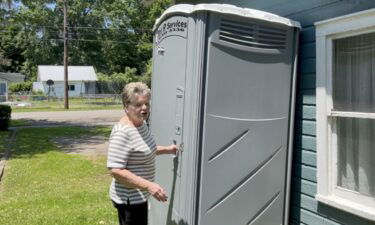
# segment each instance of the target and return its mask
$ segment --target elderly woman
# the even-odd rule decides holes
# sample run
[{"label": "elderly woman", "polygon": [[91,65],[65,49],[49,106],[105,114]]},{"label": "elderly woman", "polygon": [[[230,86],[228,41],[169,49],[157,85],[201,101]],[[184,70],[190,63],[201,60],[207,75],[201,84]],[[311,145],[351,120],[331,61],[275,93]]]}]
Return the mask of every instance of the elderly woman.
[{"label": "elderly woman", "polygon": [[157,146],[145,122],[149,116],[150,104],[150,90],[145,83],[137,82],[135,83],[130,83],[124,87],[122,95],[123,104],[125,109],[125,114],[113,128],[110,136],[107,165],[113,177],[110,189],[110,196],[114,206],[118,209],[119,225],[146,225],[148,220],[148,205],[147,200],[150,194],[159,201],[164,202],[167,200],[167,195],[161,186],[154,182],[155,166],[155,155],[176,153],[177,149],[176,145],[164,146]]}]

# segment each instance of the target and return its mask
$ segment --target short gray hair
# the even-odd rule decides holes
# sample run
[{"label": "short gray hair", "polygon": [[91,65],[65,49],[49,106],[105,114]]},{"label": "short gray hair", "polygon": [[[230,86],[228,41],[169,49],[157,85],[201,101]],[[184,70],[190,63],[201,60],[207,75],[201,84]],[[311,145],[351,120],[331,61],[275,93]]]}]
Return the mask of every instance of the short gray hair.
[{"label": "short gray hair", "polygon": [[150,99],[151,95],[151,91],[150,89],[145,83],[141,82],[131,82],[133,83],[128,83],[123,89],[122,95],[122,99],[124,107],[126,107],[133,103],[136,96],[139,95],[147,95]]}]

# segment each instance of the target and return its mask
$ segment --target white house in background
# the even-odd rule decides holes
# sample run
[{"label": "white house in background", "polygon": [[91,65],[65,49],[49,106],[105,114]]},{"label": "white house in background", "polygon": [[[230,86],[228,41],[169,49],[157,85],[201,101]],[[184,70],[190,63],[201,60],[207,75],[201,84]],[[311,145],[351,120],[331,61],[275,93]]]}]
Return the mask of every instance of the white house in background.
[{"label": "white house in background", "polygon": [[[62,97],[64,96],[64,66],[39,65],[38,68],[37,78],[37,82],[33,82],[33,91],[41,91],[47,95],[51,96]],[[81,96],[87,94],[96,94],[96,86],[97,76],[93,67],[91,66],[68,66],[68,91],[69,97],[76,97]],[[47,85],[49,80],[53,81],[53,85]]]},{"label": "white house in background", "polygon": [[25,77],[26,76],[19,73],[6,73],[0,72],[0,102],[7,101],[8,97],[8,88],[10,83],[15,83],[24,82]]}]

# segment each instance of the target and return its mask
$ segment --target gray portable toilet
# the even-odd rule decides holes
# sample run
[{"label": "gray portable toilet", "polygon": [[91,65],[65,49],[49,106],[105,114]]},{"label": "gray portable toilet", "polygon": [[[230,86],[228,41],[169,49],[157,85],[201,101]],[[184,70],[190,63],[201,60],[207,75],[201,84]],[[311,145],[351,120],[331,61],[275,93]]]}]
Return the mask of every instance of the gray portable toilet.
[{"label": "gray portable toilet", "polygon": [[296,79],[296,62],[300,23],[265,12],[228,5],[214,4],[186,5],[173,5],[157,20],[154,29],[153,70],[152,84],[151,131],[158,144],[167,145],[176,142],[181,148],[180,153],[172,159],[170,155],[158,156],[156,160],[156,181],[167,191],[169,198],[167,203],[161,203],[151,198],[150,211],[150,225],[279,225],[288,223],[289,196]]}]

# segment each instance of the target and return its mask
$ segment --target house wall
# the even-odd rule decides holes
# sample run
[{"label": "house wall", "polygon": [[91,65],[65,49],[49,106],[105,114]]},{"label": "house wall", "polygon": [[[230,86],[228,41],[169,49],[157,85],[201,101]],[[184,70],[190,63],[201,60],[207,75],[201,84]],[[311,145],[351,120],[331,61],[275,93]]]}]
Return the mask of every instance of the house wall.
[{"label": "house wall", "polygon": [[334,225],[342,224],[355,225],[375,225],[375,223],[323,204],[317,202],[314,197],[317,191],[316,179],[316,114],[315,110],[316,102],[315,90],[316,86],[316,52],[315,31],[314,22],[336,17],[368,9],[375,7],[375,0],[311,0],[307,1],[287,0],[176,0],[176,3],[188,3],[192,4],[205,3],[220,3],[233,4],[241,7],[245,7],[257,9],[274,13],[300,22],[303,27],[301,33],[299,47],[298,86],[295,125],[295,138],[294,149],[291,209],[290,224],[302,224],[321,225],[325,224]]},{"label": "house wall", "polygon": [[[78,97],[82,95],[80,94],[85,94],[85,87],[84,82],[79,81],[75,82],[71,81],[70,80],[69,85],[75,85],[75,90],[73,91],[68,91],[69,97]],[[50,87],[52,88],[50,94],[51,96],[62,97],[64,96],[64,82],[62,81],[55,81],[53,86]],[[44,90],[44,92],[47,96],[49,89],[49,87],[46,82],[42,82],[43,84]]]}]

